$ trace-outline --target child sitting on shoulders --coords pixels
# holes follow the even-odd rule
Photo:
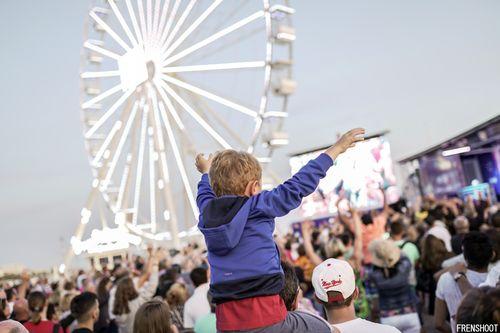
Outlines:
[[[359,141],[363,140],[364,130],[360,128],[347,132],[333,145],[315,159],[311,160],[290,179],[270,191],[261,191],[262,171],[258,160],[249,153],[230,150],[224,150],[206,159],[201,154],[196,157],[196,168],[203,174],[198,186],[197,203],[200,213],[198,227],[204,236],[208,251],[208,259],[211,269],[210,293],[216,306],[217,329],[221,331],[248,330],[275,325],[282,325],[289,322],[285,305],[279,295],[284,283],[284,278],[278,250],[273,238],[276,217],[284,216],[299,206],[303,198],[314,192],[319,183],[338,156]],[[318,331],[323,323],[316,323],[320,326],[310,329]],[[292,320],[296,324],[305,320]],[[295,329],[307,329],[296,325]]]

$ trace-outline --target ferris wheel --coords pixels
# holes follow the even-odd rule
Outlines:
[[[100,0],[91,6],[85,32],[81,62],[81,109],[85,143],[94,180],[88,199],[82,211],[80,224],[72,240],[73,248],[83,245],[85,227],[92,217],[96,200],[103,200],[115,223],[123,233],[154,240],[171,240],[177,246],[179,239],[194,231],[198,214],[195,198],[196,175],[192,160],[195,153],[232,148],[253,153],[262,164],[264,172],[264,187],[273,183],[276,178],[268,167],[274,150],[289,142],[283,129],[288,100],[296,85],[292,78],[292,46],[296,35],[290,19],[294,11],[286,1],[202,0]]]

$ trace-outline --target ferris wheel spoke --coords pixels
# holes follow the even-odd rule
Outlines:
[[[120,130],[122,126],[122,122],[120,120],[116,122],[115,123],[103,142],[100,147],[98,151],[94,157],[91,163],[93,166],[97,167],[106,150],[114,137],[116,133]]]
[[[162,99],[167,105],[167,107],[170,102],[171,104],[170,100],[167,95],[165,88],[163,87],[165,84],[163,81],[159,80],[155,80],[155,85]],[[184,131],[185,130],[185,126],[179,116],[172,104],[172,108],[168,107],[169,113],[171,114],[180,130]]]
[[[123,147],[127,139],[132,125],[135,120],[138,107],[138,102],[136,101],[133,107],[121,136],[116,149],[105,177],[103,182],[100,187],[104,190],[108,188],[112,176],[116,167],[116,165],[123,149]]]
[[[172,56],[168,58],[167,57],[171,54],[167,51],[163,62],[166,66],[167,65],[180,59],[205,46],[210,44],[219,39],[231,33],[260,18],[264,16],[264,11],[259,11],[241,20],[226,28],[221,30],[214,34],[195,44]]]
[[[127,154],[126,164],[123,175],[118,194],[117,202],[116,206],[118,210],[122,210],[125,207],[128,210],[130,202],[129,197],[129,192],[131,184],[133,177],[132,168],[136,165],[137,161],[137,144],[139,137],[138,131],[141,123],[138,118],[134,123],[130,136],[131,138],[129,148],[130,146],[130,151],[128,155]],[[140,101],[143,103],[143,100]]]
[[[192,85],[185,82],[166,75],[161,75],[161,78],[167,82],[168,82],[209,99],[235,110],[253,117],[257,117],[257,112],[239,104],[217,95],[200,88]]]
[[[141,190],[143,169],[144,159],[144,155],[146,136],[147,127],[148,111],[148,106],[147,104],[142,107],[143,114],[141,126],[141,131],[140,136],[138,158],[137,162],[136,175],[136,179],[134,191],[133,212],[134,210],[133,219],[133,225],[137,225],[139,203]]]
[[[119,107],[129,98],[134,91],[135,90],[131,89],[130,90],[124,93],[108,110],[85,134],[85,137],[88,138],[92,136],[104,123],[116,110]]]
[[[146,23],[145,14],[143,6],[143,1],[141,0],[137,0],[138,10],[139,21],[140,25],[140,29],[142,36],[143,41],[145,45],[143,46],[146,46],[146,43],[148,39],[147,32]]]
[[[197,109],[202,110],[206,110],[211,115],[211,119],[213,119],[217,122],[219,126],[222,126],[233,139],[239,143],[241,147],[246,147],[247,145],[246,141],[223,119],[223,117],[210,107],[202,97],[194,93],[188,92],[197,104],[196,105]]]
[[[162,127],[160,119],[158,104],[158,98],[156,94],[153,90],[150,90],[150,95],[153,107],[154,123],[156,127],[155,132],[155,140],[157,148],[160,154],[160,171],[162,174],[162,189],[165,206],[164,218],[164,219],[169,221],[173,241],[178,242],[176,235],[178,235],[177,220],[177,215],[175,205],[173,201],[170,183],[169,169],[168,168]],[[168,210],[168,218],[165,214]]]
[[[149,157],[149,178],[150,200],[150,224],[151,232],[156,233],[156,196],[155,173],[155,154],[153,138],[154,130],[150,130],[152,131],[148,131]]]
[[[175,100],[198,124],[204,128],[207,133],[225,149],[230,149],[231,147],[227,141],[223,138],[197,113],[170,87],[165,84],[163,86],[167,93],[172,96]],[[169,105],[167,103],[167,108]]]
[[[166,0],[162,8],[159,24],[158,24],[156,33],[157,39],[157,41],[160,41],[162,37],[165,25],[169,7],[170,5],[170,1],[168,0]]]
[[[84,47],[91,50],[96,52],[100,54],[116,60],[120,59],[120,55],[96,45],[91,43],[90,41],[86,41],[84,44]]]
[[[130,0],[125,0],[127,9],[129,13],[129,15],[131,19],[133,28],[139,44],[143,44],[143,40],[142,37],[137,20],[134,9],[131,3],[130,4]]]
[[[199,213],[197,207],[194,197],[192,189],[189,182],[184,164],[182,160],[180,152],[174,134],[164,107],[163,103],[160,103],[159,106],[161,116],[165,127],[167,131],[167,135],[175,158],[188,199],[195,218],[197,218]]]
[[[92,106],[97,103],[122,89],[121,84],[119,84],[107,90],[95,97],[81,104],[82,109],[86,109]]]
[[[193,63],[201,62],[215,54],[216,54],[230,47],[234,47],[235,44],[243,42],[249,38],[256,35],[257,33],[261,33],[264,29],[263,27],[259,27],[249,32],[242,35],[237,35],[232,38],[227,38],[222,42],[215,48],[209,51],[205,52],[199,56],[193,57],[191,61]]]
[[[182,66],[164,67],[162,70],[163,73],[192,72],[211,71],[223,70],[244,69],[257,68],[261,68],[265,67],[266,63],[265,61],[249,61],[247,62],[220,63],[216,64],[196,65]]]
[[[120,74],[121,73],[117,70],[113,70],[115,71],[102,71],[88,72],[84,72],[80,75],[82,79],[98,78],[111,77],[119,76]]]
[[[119,190],[116,202],[114,209],[117,213],[118,212],[122,209],[123,205],[125,189],[130,172],[130,165],[131,164],[127,163],[124,168],[124,170],[121,178]]]
[[[151,31],[152,36],[156,39],[157,38],[158,28],[159,18],[160,14],[160,10],[161,0],[156,0],[155,3],[153,20],[152,29],[152,33]]]
[[[137,45],[137,41],[134,37],[129,27],[121,13],[115,2],[117,0],[108,0],[108,2],[113,12],[117,18],[121,26],[132,44],[133,45]]]
[[[162,48],[168,48],[172,40],[176,35],[179,29],[181,28],[192,9],[196,3],[197,0],[191,0],[186,7],[184,11],[172,30],[172,31],[168,36]]]
[[[153,22],[152,21],[153,12],[152,0],[147,0],[146,3],[146,29],[149,39],[151,39],[152,33],[152,26]]]
[[[180,5],[181,0],[175,0],[174,4],[170,13],[165,27],[162,32],[160,41],[159,45],[162,45],[167,37],[169,33],[170,29],[175,18]]]
[[[231,21],[236,15],[237,14],[243,10],[251,1],[245,1],[244,3],[238,6],[237,6],[223,18],[219,21],[217,25],[213,28],[213,31],[216,31],[222,28],[226,23]]]
[[[186,29],[173,44],[166,49],[164,53],[166,58],[187,38],[191,35],[193,31],[195,31],[200,24],[222,3],[222,0],[215,0],[193,23],[193,24]]]
[[[110,26],[106,23],[93,11],[92,10],[89,14],[94,20],[97,23],[120,45],[123,49],[127,51],[131,49],[130,48],[115,32]]]
[[[168,167],[166,157],[165,147],[163,133],[161,129],[161,125],[159,112],[158,105],[158,99],[156,93],[152,90],[150,96],[152,102],[155,131],[155,135],[157,136],[157,142],[160,158],[160,163],[162,167],[162,171],[164,180],[168,182],[169,180],[168,171]]]

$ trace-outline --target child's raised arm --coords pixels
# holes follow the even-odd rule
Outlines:
[[[198,184],[198,189],[196,201],[200,214],[203,210],[203,209],[208,202],[216,197],[216,196],[212,189],[210,185],[208,174],[212,160],[213,156],[211,153],[208,159],[204,158],[203,154],[197,154],[195,164],[197,169],[202,175],[200,182]]]
[[[363,136],[365,132],[363,128],[356,128],[346,133],[333,145],[315,159],[310,161],[293,176],[282,184],[270,191],[265,191],[259,194],[255,206],[256,209],[272,217],[283,216],[299,206],[303,198],[314,192],[318,185],[320,180],[325,176],[328,169],[333,165],[333,161],[341,154],[353,146],[358,142],[364,140]]]

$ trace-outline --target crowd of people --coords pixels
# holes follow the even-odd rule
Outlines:
[[[204,244],[191,243],[180,249],[148,248],[146,256],[134,256],[101,270],[80,271],[53,281],[23,273],[18,280],[7,282],[0,286],[0,332],[19,333],[95,333],[246,332],[401,332],[405,333],[424,332],[429,328],[444,332],[456,332],[459,325],[500,323],[500,211],[491,198],[469,197],[464,201],[457,198],[438,199],[428,196],[411,205],[402,200],[377,210],[360,211],[341,196],[338,202],[338,213],[329,224],[318,224],[313,221],[302,222],[300,231],[281,235],[274,234],[274,218],[285,215],[300,204],[302,198],[313,192],[337,156],[361,139],[365,131],[358,129],[347,133],[332,147],[304,167],[290,179],[271,191],[260,191],[261,172],[259,164],[250,154],[226,150],[208,158],[199,155],[195,164],[203,176],[198,186],[197,203],[201,213],[198,226],[204,237]]]

